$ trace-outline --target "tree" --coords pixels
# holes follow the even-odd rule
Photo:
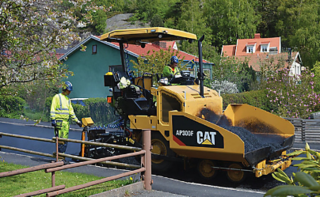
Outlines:
[[[267,96],[272,104],[276,105],[276,109],[273,110],[273,113],[283,117],[298,118],[306,118],[315,111],[315,107],[319,104],[319,96],[314,90],[314,83],[313,79],[315,74],[311,72],[308,69],[302,72],[301,75],[290,75],[290,70],[286,68],[275,72],[277,73],[270,75],[267,79],[267,85],[266,89],[268,92]]]
[[[155,14],[151,20],[151,24],[150,22],[151,27],[163,27],[164,25],[162,18],[157,14],[156,15]]]
[[[215,81],[216,80],[220,82],[224,81],[228,81],[233,83],[236,84],[237,88],[240,92],[247,91],[249,91],[249,87],[251,83],[255,81],[255,73],[252,69],[252,68],[248,66],[248,62],[245,59],[243,63],[239,60],[235,58],[221,58],[220,63],[216,64],[218,65],[213,66],[212,77]]]
[[[161,74],[164,68],[164,66],[168,65],[170,61],[170,58],[175,55],[179,58],[179,62],[178,66],[180,70],[182,70],[186,67],[180,63],[183,62],[184,58],[179,56],[179,51],[171,49],[171,47],[170,46],[168,50],[159,49],[161,50],[156,52],[154,50],[152,54],[150,50],[146,55],[140,56],[138,58],[138,62],[136,62],[132,60],[130,61],[135,65],[133,66],[136,70],[136,75],[141,76],[145,73],[157,74],[157,73]]]
[[[74,42],[79,41],[80,37],[76,31],[77,28],[85,26],[92,21],[92,13],[98,10],[104,10],[103,6],[98,7],[89,0],[80,0],[74,1],[58,0],[54,1],[46,0],[22,0],[18,1],[12,0],[4,0],[0,2],[0,55],[0,90],[13,84],[18,83],[27,83],[35,80],[50,81],[54,81],[62,77],[66,77],[69,72],[61,64],[56,56],[55,49],[65,47]],[[74,13],[81,13],[81,21],[78,21]]]
[[[203,7],[201,4],[201,0],[187,0],[182,3],[181,8],[181,16],[178,23],[178,27],[181,31],[182,30],[196,34],[199,37],[203,35],[207,36],[206,37],[206,41],[210,41],[211,33],[210,34],[210,29],[206,23],[205,17],[203,14]]]
[[[279,15],[277,11],[281,1],[279,0],[275,0],[271,1],[267,0],[258,0],[258,3],[256,7],[255,5],[256,13],[257,13],[261,16],[261,20],[257,27],[257,33],[258,31],[261,35],[261,36],[266,38],[269,37],[278,37],[279,35],[277,34],[276,25]]]
[[[311,70],[315,75],[314,79],[315,85],[315,92],[320,93],[320,63],[318,60],[313,67],[313,69]]]
[[[253,37],[260,20],[260,16],[256,13],[253,7],[256,3],[254,3],[255,1],[250,2],[246,0],[206,0],[204,4],[204,15],[207,16],[207,25],[211,29],[213,44],[215,46],[222,47],[222,45],[231,44],[235,44],[238,38],[248,38]]]
[[[305,66],[312,68],[316,61],[320,61],[320,22],[319,24],[320,16],[320,4],[318,0],[295,1],[296,0],[286,0],[281,2],[279,8],[278,6],[279,19],[276,25],[277,30],[282,39],[282,45],[286,47],[294,48],[299,51],[302,57]]]

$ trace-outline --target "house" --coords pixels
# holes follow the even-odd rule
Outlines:
[[[72,93],[70,94],[70,98],[91,98],[102,97],[104,98],[110,95],[109,89],[104,86],[104,74],[110,71],[122,70],[121,65],[121,61],[118,43],[112,43],[104,41],[101,41],[99,37],[91,35],[87,38],[61,56],[60,60],[66,65],[68,70],[73,72],[74,76],[69,76],[67,80],[71,81],[74,86]],[[176,47],[176,42],[167,42],[165,43],[161,42],[159,43],[147,43],[144,49],[137,45],[131,45],[125,46],[126,51],[125,58],[130,69],[133,70],[133,65],[130,61],[132,60],[136,62],[138,57],[148,53],[148,51],[160,51],[160,49],[167,50],[170,45],[172,48]],[[197,57],[184,52],[180,51],[179,56],[184,57],[183,66],[185,63],[192,72],[197,73],[198,64]],[[203,60],[203,67],[208,76],[211,76],[212,68],[213,64]],[[191,60],[195,60],[195,65],[193,69],[191,69],[192,65]],[[86,46],[86,51],[81,51],[81,46]]]
[[[284,65],[285,67],[290,68],[290,75],[301,74],[301,69],[302,61],[299,52],[293,52],[289,48],[287,52],[282,52],[281,41],[281,37],[265,38],[261,38],[260,33],[256,33],[253,39],[238,39],[236,45],[222,45],[221,57],[234,57],[241,61],[241,62],[248,61],[248,65],[252,67],[255,71],[259,72],[263,66],[274,66],[278,64]]]

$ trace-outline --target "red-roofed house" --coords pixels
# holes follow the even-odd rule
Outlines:
[[[299,52],[291,52],[291,51],[283,53],[281,51],[281,37],[265,38],[261,38],[260,33],[256,33],[253,39],[238,39],[236,45],[223,45],[222,47],[221,56],[226,57],[235,57],[240,60],[243,61],[247,60],[249,65],[256,71],[259,72],[262,65],[268,65],[272,64],[275,65],[283,61],[285,67],[291,68],[291,75],[297,74],[301,74],[301,62],[302,64],[301,58]]]
[[[67,65],[68,70],[72,71],[74,75],[67,78],[74,84],[74,89],[70,95],[71,98],[81,98],[104,97],[108,96],[110,94],[108,90],[104,85],[103,77],[106,72],[113,71],[122,70],[119,48],[118,43],[112,43],[100,40],[99,36],[92,36],[92,35],[68,51],[59,59]],[[128,46],[125,44],[126,53],[125,58],[130,69],[133,70],[133,65],[130,60],[137,62],[137,57],[146,55],[149,50],[152,55],[153,51],[168,50],[169,46],[176,48],[176,42],[160,42],[158,43],[149,43],[145,45],[145,48],[141,48],[141,46],[129,44]],[[182,58],[184,57],[183,65],[186,64],[189,69],[192,65],[191,60],[195,60],[195,65],[191,72],[197,73],[198,64],[199,64],[197,57],[182,51],[179,51],[178,57]],[[213,64],[203,60],[203,68],[207,76],[211,76]],[[81,45],[83,45],[87,47],[85,52],[80,51]]]

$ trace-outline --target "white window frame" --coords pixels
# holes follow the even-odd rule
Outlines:
[[[251,45],[246,45],[246,52],[249,53],[255,53],[255,48],[256,44],[249,44]],[[252,46],[252,52],[249,51],[249,50]]]
[[[261,44],[260,47],[260,51],[261,53],[265,53],[269,52],[269,43],[267,44]],[[265,51],[263,51],[263,49],[265,46],[267,50]]]
[[[278,48],[276,47],[269,47],[269,53],[274,54],[278,54]],[[273,50],[276,49],[276,51]],[[272,51],[270,50],[273,49]]]

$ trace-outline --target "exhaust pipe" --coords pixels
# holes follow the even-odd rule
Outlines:
[[[204,39],[204,35],[198,40],[198,44],[199,58],[199,70],[198,77],[200,81],[200,95],[203,99],[204,97],[204,89],[203,85],[204,77],[203,71],[202,58],[202,42]]]

